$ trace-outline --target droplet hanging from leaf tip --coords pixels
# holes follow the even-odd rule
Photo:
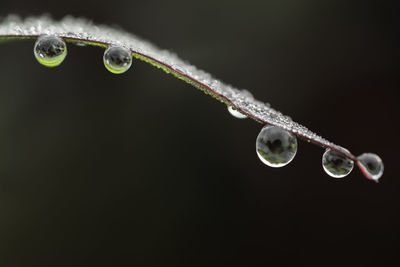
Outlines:
[[[383,174],[384,170],[384,166],[383,162],[379,156],[375,154],[371,153],[365,153],[357,157],[358,160],[360,164],[359,164],[363,171],[369,176],[368,178],[373,180],[377,182],[381,177]]]

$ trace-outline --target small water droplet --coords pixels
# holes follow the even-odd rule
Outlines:
[[[282,167],[288,164],[292,161],[296,154],[297,150],[297,140],[295,136],[289,132],[279,127],[270,125],[264,127],[260,132],[257,138],[256,143],[256,148],[257,154],[261,161],[265,164],[271,167]]]
[[[240,119],[244,119],[248,117],[237,110],[232,107],[234,106],[228,106],[228,110],[230,114],[236,118]]]
[[[86,43],[82,42],[75,42],[74,44],[77,46],[81,47],[85,47],[88,45]]]
[[[35,43],[34,48],[34,54],[38,62],[43,65],[47,67],[55,67],[61,64],[64,60],[67,54],[67,49],[66,44],[60,37],[48,35],[44,35],[39,37]]]
[[[172,68],[184,75],[186,74],[186,71],[181,65],[177,64],[175,65],[173,65]]]
[[[384,167],[383,163],[381,159],[378,155],[371,153],[365,153],[357,157],[358,161],[361,163],[362,167],[371,177],[374,181],[378,181],[381,176],[383,175]]]
[[[113,46],[109,46],[106,50],[103,57],[103,61],[106,68],[111,72],[115,74],[120,74],[125,72],[131,67],[132,61],[132,57],[131,53],[128,49],[121,47]]]
[[[354,166],[354,162],[341,154],[337,152],[330,149],[326,149],[325,153],[323,155],[322,160],[322,164],[323,168],[328,175],[335,178],[342,178],[348,175],[352,170]]]

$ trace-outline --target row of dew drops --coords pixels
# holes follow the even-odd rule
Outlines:
[[[293,160],[297,152],[297,139],[293,134],[279,127],[271,125],[266,125],[260,132],[256,140],[256,151],[261,162],[268,166],[276,168],[285,166]],[[67,55],[67,46],[63,39],[56,36],[46,35],[38,37],[34,47],[34,54],[39,63],[48,67],[55,67],[61,64]],[[322,160],[322,166],[325,172],[332,177],[337,178],[342,178],[348,175],[352,170],[354,166],[354,162],[341,154],[328,148],[323,155]],[[120,74],[125,72],[131,67],[132,61],[132,55],[129,49],[117,46],[109,46],[104,53],[103,60],[106,69],[115,74]],[[383,174],[384,166],[382,161],[376,154],[368,153],[364,153],[357,158],[361,164],[363,169],[367,172],[374,181],[378,181]],[[230,114],[239,119],[243,119],[248,117],[231,106],[227,106]],[[245,91],[246,96],[252,98],[251,92]]]
[[[277,168],[285,166],[293,160],[297,152],[297,140],[295,135],[279,127],[271,125],[266,125],[260,132],[256,140],[256,151],[260,160],[266,165]],[[353,169],[354,165],[354,161],[333,150],[327,148],[322,157],[322,167],[327,174],[334,178],[342,178],[347,176]],[[383,174],[384,168],[383,162],[378,155],[371,153],[364,153],[357,157],[364,171],[368,173],[371,179],[377,182]],[[241,119],[247,118],[247,116],[238,111],[232,106],[228,106],[229,113],[236,118]],[[245,90],[243,90],[247,97],[253,98],[252,97],[251,93]]]

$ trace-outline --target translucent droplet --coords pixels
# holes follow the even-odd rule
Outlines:
[[[172,68],[184,75],[186,74],[186,71],[181,65],[177,64],[175,65],[173,65]]]
[[[279,127],[275,126],[267,126],[262,129],[257,138],[256,143],[256,148],[257,154],[261,161],[265,164],[272,167],[282,167],[288,164],[292,161],[296,154],[297,150],[297,140],[295,136],[289,132]]]
[[[361,164],[363,169],[367,172],[374,181],[378,181],[381,176],[383,175],[384,167],[383,163],[379,156],[375,154],[371,153],[365,153],[361,155],[357,157],[357,158]]]
[[[237,110],[232,107],[233,106],[228,106],[228,110],[230,114],[236,118],[240,119],[244,119],[248,117]]]
[[[354,162],[341,154],[337,152],[330,149],[327,149],[323,155],[322,160],[322,166],[326,173],[332,177],[337,178],[342,178],[348,175],[352,170],[354,166]]]
[[[86,43],[82,42],[75,42],[74,44],[77,46],[81,47],[85,47],[88,45]]]
[[[44,35],[39,37],[35,43],[34,48],[34,54],[39,63],[47,67],[55,67],[61,64],[64,60],[67,54],[67,49],[66,44],[60,37],[48,35]]]
[[[130,67],[132,63],[132,57],[131,52],[127,49],[122,47],[112,46],[107,49],[106,50],[103,57],[104,64],[107,69],[111,72],[115,74],[120,74],[126,72]]]

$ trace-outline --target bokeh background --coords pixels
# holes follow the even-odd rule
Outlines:
[[[270,0],[266,1],[130,1],[88,2],[70,0],[61,2],[19,1],[1,1],[0,16],[15,13],[24,16],[51,13],[57,20],[68,14],[90,18],[96,23],[117,25],[176,53],[193,64],[238,87],[250,90],[258,99],[270,102],[272,106],[325,137],[348,148],[356,154],[375,151],[385,161],[385,173],[379,185],[366,180],[356,168],[346,179],[332,179],[324,173],[321,166],[323,149],[301,141],[296,159],[284,169],[273,169],[263,165],[255,154],[255,139],[262,125],[250,120],[237,120],[229,115],[225,106],[188,85],[142,62],[135,61],[129,73],[118,76],[108,73],[102,63],[102,48],[69,46],[68,57],[59,68],[48,69],[38,64],[33,57],[33,41],[1,43],[0,91],[0,266],[371,266],[395,266],[399,265],[400,183],[398,164],[398,147],[399,33],[399,1]]]

